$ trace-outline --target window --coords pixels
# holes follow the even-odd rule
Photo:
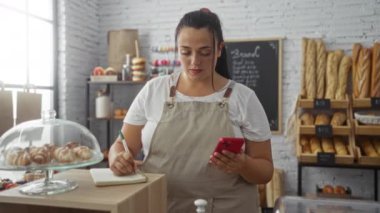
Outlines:
[[[42,110],[49,109],[54,109],[54,89],[56,46],[55,32],[56,27],[55,20],[54,4],[55,0],[0,0],[0,80],[5,86],[6,90],[20,91],[27,85],[32,85],[36,90],[36,92],[42,94]]]

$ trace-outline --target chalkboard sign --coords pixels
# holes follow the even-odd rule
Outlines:
[[[228,68],[232,78],[234,80],[245,85],[254,90],[264,108],[269,121],[271,131],[274,133],[281,133],[282,129],[281,94],[282,43],[281,39],[264,39],[262,40],[251,40],[227,41],[225,42],[227,57]]]

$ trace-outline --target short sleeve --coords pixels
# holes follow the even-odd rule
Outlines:
[[[148,85],[147,83],[139,92],[133,101],[124,120],[124,123],[126,123],[134,125],[145,125],[147,121],[145,110],[145,101],[147,100],[149,83]]]
[[[269,123],[265,112],[259,100],[253,90],[250,95],[246,106],[246,110],[242,112],[241,130],[245,138],[249,140],[258,142],[265,141],[271,138],[271,133]]]

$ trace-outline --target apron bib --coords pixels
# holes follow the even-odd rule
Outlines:
[[[233,137],[234,134],[228,111],[228,99],[231,93],[234,82],[231,82],[221,101],[208,103],[202,102],[175,102],[175,93],[179,74],[176,79],[171,81],[170,96],[170,100],[166,102],[163,111],[162,116],[153,135],[149,152],[142,166],[142,170],[146,172],[159,173],[163,173],[167,176],[168,194],[168,213],[195,213],[196,209],[194,201],[201,198],[208,201],[206,213],[239,213],[258,212],[258,195],[256,185],[247,183],[238,174],[228,174],[216,168],[208,163],[209,158],[217,144],[220,137]]]

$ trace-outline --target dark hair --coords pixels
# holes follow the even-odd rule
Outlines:
[[[222,30],[220,21],[217,15],[206,8],[202,8],[202,9],[190,12],[185,14],[181,19],[176,28],[175,35],[175,45],[177,48],[177,38],[179,33],[183,27],[192,27],[197,29],[204,28],[208,28],[213,35],[213,48],[214,48],[213,52],[215,55],[215,37],[219,45],[222,42],[224,42]],[[227,62],[226,53],[225,47],[223,47],[221,54],[217,61],[215,68],[216,72],[224,77],[229,79],[230,77],[228,70]]]

